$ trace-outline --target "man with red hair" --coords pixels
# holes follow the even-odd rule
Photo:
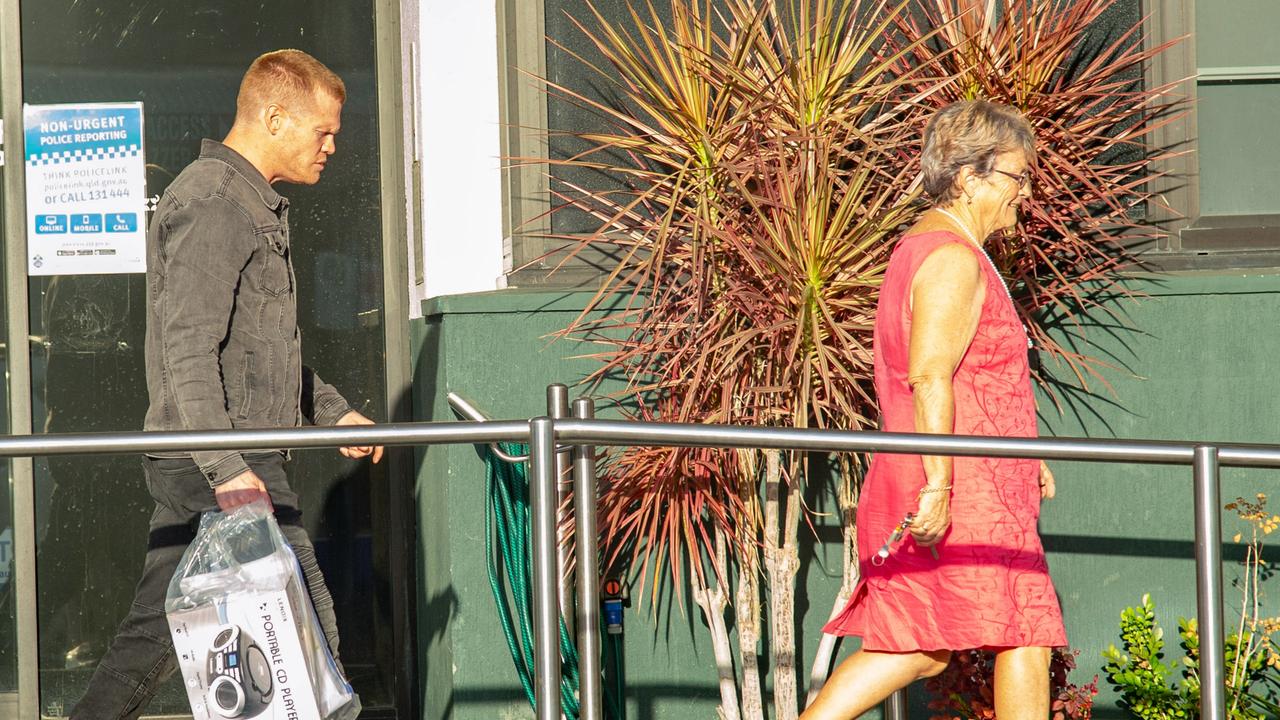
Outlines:
[[[166,188],[148,231],[148,310],[145,361],[150,404],[144,427],[148,430],[190,430],[372,424],[302,362],[288,216],[289,201],[273,189],[274,183],[316,184],[334,152],[346,94],[342,79],[314,58],[299,50],[279,50],[256,58],[241,82],[234,125],[222,143],[204,139],[200,156]],[[285,475],[286,451],[209,451],[152,454],[143,460],[146,481],[155,503],[145,564],[132,607],[71,716],[75,720],[136,719],[177,664],[164,609],[167,587],[204,511],[229,510],[257,499],[267,499],[302,568],[315,609],[335,659],[339,652],[333,604],[301,520],[298,498]],[[342,447],[345,457],[381,459],[382,447]]]

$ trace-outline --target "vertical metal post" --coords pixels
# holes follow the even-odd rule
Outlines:
[[[571,467],[571,450],[555,453],[557,519],[557,567],[559,575],[559,606],[561,615],[572,637],[575,625],[574,579],[571,570],[571,553],[568,542],[569,512],[566,503],[573,480],[569,475]],[[563,384],[551,384],[546,387],[547,413],[553,420],[566,418],[570,416],[568,387]]]
[[[23,72],[21,0],[0,0],[0,116],[3,120],[3,147],[7,160],[0,189],[3,198],[0,213],[0,233],[3,237],[5,307],[7,354],[9,434],[30,435],[33,430],[31,380],[26,227],[23,120]],[[37,621],[36,498],[34,463],[31,457],[17,457],[8,461],[12,486],[13,538],[13,575],[17,669],[17,718],[39,717],[40,667]],[[10,697],[2,699],[6,707]]]
[[[1197,606],[1200,654],[1201,720],[1225,720],[1224,649],[1223,590],[1221,552],[1221,506],[1218,449],[1212,446],[1197,446],[1194,451],[1194,494]]]
[[[577,584],[577,631],[580,671],[580,720],[603,720],[602,707],[602,687],[598,542],[597,519],[597,494],[594,446],[584,445],[575,447],[573,474],[575,505]],[[573,405],[573,417],[580,419],[594,419],[594,404],[589,398],[578,398]]]
[[[538,720],[560,720],[561,659],[559,649],[559,610],[557,598],[556,561],[556,494],[554,421],[546,416],[530,420],[530,498],[532,537],[534,607],[536,716]]]
[[[908,715],[907,710],[907,697],[905,688],[897,691],[886,698],[884,705],[884,714],[885,720],[907,720]]]

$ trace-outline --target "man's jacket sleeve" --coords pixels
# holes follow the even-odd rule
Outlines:
[[[348,403],[334,387],[324,382],[311,368],[304,365],[302,369],[302,394],[301,403],[302,413],[306,421],[314,425],[323,426],[332,426],[351,409]]]

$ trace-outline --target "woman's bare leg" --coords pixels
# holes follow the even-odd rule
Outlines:
[[[1049,717],[1050,700],[1049,675],[1051,652],[1048,647],[1025,647],[1006,650],[996,654],[994,683],[995,689],[995,713],[1000,720],[1044,720]]]
[[[907,653],[889,653],[860,651],[843,661],[828,680],[817,697],[801,716],[799,720],[852,720],[880,703],[892,693],[916,680],[937,675],[946,668],[950,660],[950,651]]]

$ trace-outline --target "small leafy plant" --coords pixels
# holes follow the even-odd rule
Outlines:
[[[1280,687],[1280,651],[1272,637],[1280,628],[1280,618],[1262,616],[1261,584],[1274,570],[1262,557],[1263,539],[1280,527],[1280,517],[1266,511],[1266,495],[1258,493],[1252,501],[1239,498],[1225,506],[1250,527],[1242,575],[1232,583],[1241,591],[1241,610],[1237,628],[1225,641],[1225,659],[1228,714],[1234,720],[1250,720],[1280,715],[1276,694]],[[1123,652],[1113,645],[1103,653],[1108,682],[1121,694],[1120,705],[1142,720],[1169,720],[1198,717],[1201,687],[1199,634],[1196,619],[1179,619],[1179,638],[1185,656],[1178,662],[1165,663],[1163,632],[1155,617],[1155,602],[1146,594],[1139,605],[1122,611],[1120,627]],[[1243,531],[1232,538],[1238,543],[1247,539]],[[1180,674],[1175,685],[1173,679],[1180,667]]]
[[[1124,609],[1121,614],[1120,633],[1124,651],[1120,652],[1113,644],[1102,654],[1107,663],[1104,668],[1108,682],[1121,693],[1120,705],[1142,720],[1168,720],[1191,717],[1196,706],[1191,700],[1193,693],[1189,678],[1185,678],[1175,687],[1170,687],[1169,678],[1175,673],[1176,665],[1162,662],[1164,645],[1163,632],[1155,618],[1155,606],[1149,595],[1144,595],[1139,605]],[[1198,685],[1193,694],[1198,697]]]
[[[1144,595],[1140,605],[1124,609],[1121,616],[1121,636],[1124,647],[1123,653],[1113,645],[1104,652],[1108,682],[1121,694],[1120,705],[1141,720],[1172,720],[1198,717],[1200,697],[1198,626],[1196,620],[1183,618],[1179,622],[1180,643],[1185,655],[1179,662],[1164,662],[1163,631],[1154,616],[1155,606],[1149,595]],[[1227,638],[1225,652],[1227,668],[1230,672],[1227,682],[1228,715],[1234,720],[1252,720],[1273,717],[1280,708],[1265,692],[1267,685],[1275,685],[1274,673],[1277,662],[1276,648],[1269,638],[1253,632],[1234,633]],[[1171,681],[1180,666],[1181,672],[1176,684]]]
[[[926,689],[935,696],[928,706],[934,713],[930,720],[992,720],[996,718],[994,703],[994,679],[995,653],[983,650],[969,650],[953,654],[952,662],[943,673],[926,681]],[[1051,706],[1052,720],[1091,720],[1094,697],[1098,694],[1098,675],[1087,685],[1070,684],[1068,676],[1075,667],[1079,651],[1071,651],[1066,648],[1055,648],[1053,652],[1050,668],[1052,700]]]

